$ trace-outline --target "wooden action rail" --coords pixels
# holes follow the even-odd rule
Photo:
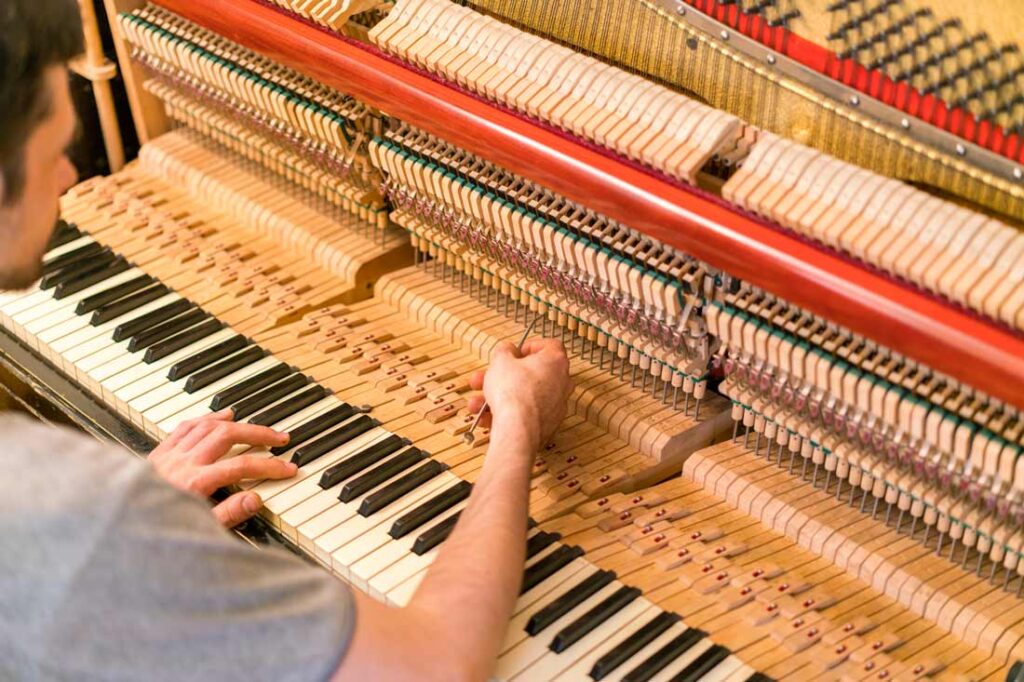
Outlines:
[[[810,245],[755,219],[551,129],[487,103],[364,46],[252,0],[222,0],[214,4],[180,0],[156,0],[159,5],[435,135],[536,182],[778,296],[1010,404],[1024,409],[1024,338],[823,249]]]

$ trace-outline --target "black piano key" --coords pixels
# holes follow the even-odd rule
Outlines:
[[[714,644],[703,652],[681,671],[671,678],[671,682],[697,682],[727,658],[731,654],[730,650],[718,644]]]
[[[252,415],[292,393],[298,391],[310,382],[309,377],[301,374],[293,374],[283,380],[273,384],[233,404],[233,417],[236,422]]]
[[[72,265],[91,258],[103,252],[107,248],[97,242],[91,242],[48,260],[44,260],[42,267],[42,274],[48,275],[61,270]]]
[[[531,537],[527,540],[526,556],[526,560],[531,559],[544,549],[560,539],[560,534],[541,531]]]
[[[408,440],[393,434],[382,440],[368,446],[359,452],[346,458],[325,470],[318,484],[323,489],[327,489],[349,479],[365,470],[378,462],[383,458],[391,455],[409,444]],[[316,449],[323,450],[333,443],[333,439]],[[338,446],[330,446],[331,450]],[[333,433],[326,437],[331,438]]]
[[[680,620],[680,615],[670,612],[661,612],[641,628],[597,660],[588,675],[596,682],[605,677],[642,649],[648,645],[673,625]]]
[[[571,610],[612,582],[617,577],[613,571],[599,570],[571,588],[566,592],[549,603],[531,616],[525,627],[526,633],[534,637]]]
[[[358,509],[358,513],[362,516],[367,517],[394,502],[435,477],[447,469],[446,465],[436,460],[431,460],[416,469],[381,489],[366,496]]]
[[[347,482],[342,488],[339,494],[339,499],[343,504],[359,497],[393,477],[410,468],[428,456],[416,447],[410,449],[382,463],[358,477]],[[378,460],[383,458],[378,456]]]
[[[241,335],[237,335],[224,341],[217,343],[175,363],[169,368],[167,376],[170,381],[175,381],[194,373],[239,351],[250,345],[249,339]]]
[[[299,466],[303,466],[379,425],[378,421],[365,415],[361,415],[355,419],[321,438],[295,451],[292,456],[291,461]]]
[[[389,535],[394,539],[399,539],[427,523],[460,502],[468,498],[472,488],[471,484],[467,481],[460,481],[452,486],[406,513],[395,521],[389,531]]]
[[[650,679],[706,636],[705,632],[695,628],[691,628],[677,636],[654,653],[638,666],[623,677],[623,682],[645,682]]]
[[[303,423],[288,433],[290,439],[286,445],[271,448],[270,453],[276,456],[284,453],[289,450],[300,446],[338,424],[348,419],[356,413],[356,409],[347,403],[341,404],[307,422]]]
[[[623,586],[610,596],[596,605],[560,631],[549,644],[549,648],[556,653],[561,653],[573,645],[641,595],[641,590],[635,587]]]
[[[412,552],[417,555],[422,555],[434,548],[446,539],[450,534],[456,525],[461,512],[457,512],[443,521],[424,532],[416,540],[412,548]]]
[[[184,388],[185,392],[191,394],[252,364],[266,357],[266,350],[256,346],[250,347],[212,366],[195,373],[187,379]]]
[[[243,399],[264,388],[288,376],[294,371],[284,362],[279,364],[229,387],[215,394],[211,400],[210,406],[212,410],[217,411]]]
[[[220,331],[223,327],[223,323],[216,319],[209,319],[201,323],[149,347],[146,351],[143,359],[145,363],[150,364],[192,345]]]
[[[318,402],[329,394],[328,390],[320,385],[315,385],[302,392],[263,411],[249,419],[249,423],[261,426],[269,426],[281,421]]]
[[[187,311],[193,307],[192,303],[185,299],[179,299],[130,321],[124,322],[116,327],[113,334],[113,341],[119,342]]]
[[[55,287],[53,297],[58,300],[82,291],[92,286],[128,270],[131,266],[124,258],[118,257],[105,268],[90,272],[62,282]]]
[[[75,312],[78,316],[86,314],[156,283],[150,275],[142,275],[128,281],[82,299],[76,305]]]
[[[176,334],[191,327],[211,318],[210,314],[198,308],[194,308],[185,313],[132,335],[127,345],[129,352],[138,352],[170,338]]]
[[[43,276],[40,282],[40,289],[44,290],[56,287],[60,284],[71,280],[80,275],[92,273],[106,268],[116,259],[116,255],[108,248],[104,247],[97,253],[85,260],[76,263],[74,267],[67,267]]]
[[[110,303],[93,312],[90,322],[90,326],[98,326],[117,318],[170,293],[169,288],[162,284],[157,285]]]
[[[47,244],[46,250],[49,251],[60,247],[83,236],[83,234],[75,225],[68,223],[60,218]]]
[[[525,593],[562,568],[585,553],[579,546],[562,546],[525,570],[520,595]]]

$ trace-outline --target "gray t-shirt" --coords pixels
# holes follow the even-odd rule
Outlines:
[[[355,615],[352,595],[344,584],[287,552],[252,548],[217,525],[205,501],[176,490],[157,477],[146,461],[72,431],[36,423],[22,416],[0,413],[0,680],[304,680],[325,680],[335,670],[351,638]]]

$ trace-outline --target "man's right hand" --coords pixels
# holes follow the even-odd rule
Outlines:
[[[470,378],[470,387],[484,392],[471,397],[467,410],[473,413],[478,411],[486,398],[490,412],[480,421],[483,426],[490,427],[494,436],[501,438],[510,433],[521,433],[528,438],[535,452],[551,436],[565,417],[567,400],[574,387],[569,375],[569,362],[562,344],[552,339],[527,339],[520,353],[512,342],[501,342],[493,349],[490,366],[477,372]]]

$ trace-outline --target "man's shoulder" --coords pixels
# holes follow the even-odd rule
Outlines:
[[[148,468],[144,461],[131,455],[117,446],[99,441],[87,435],[62,427],[46,424],[16,413],[0,412],[0,470],[5,474],[0,479],[0,507],[30,505],[37,508],[57,504],[64,507],[95,503],[98,498],[111,500],[111,493],[132,485]]]

